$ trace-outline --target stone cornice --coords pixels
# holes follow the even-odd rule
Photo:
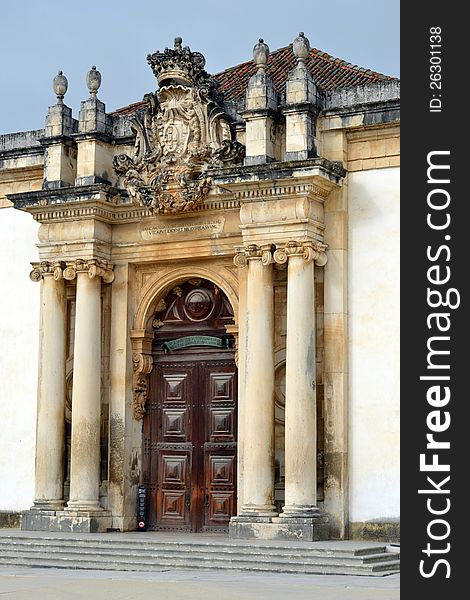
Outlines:
[[[213,189],[205,201],[183,214],[199,213],[212,210],[238,210],[243,203],[298,197],[309,197],[324,201],[332,189],[339,185],[346,173],[341,163],[328,161],[322,157],[300,161],[279,162],[260,165],[244,166],[213,170],[208,172],[213,181]],[[61,222],[82,219],[94,219],[111,224],[136,222],[152,216],[149,209],[131,202],[126,191],[105,183],[97,183],[91,185],[71,186],[6,195],[16,208],[30,213],[36,221],[43,223]]]
[[[81,219],[94,219],[109,223],[126,223],[140,221],[152,217],[150,210],[144,207],[131,203],[125,190],[115,188],[108,184],[99,183],[94,185],[64,187],[17,194],[10,194],[6,197],[14,204],[15,208],[31,213],[35,220],[44,223],[67,221]],[[240,200],[233,195],[211,193],[207,201],[184,213],[185,217],[192,213],[198,213],[209,210],[228,210],[240,208]]]
[[[16,148],[10,149],[0,150],[0,159],[6,160],[28,156],[44,156],[45,151],[44,147],[40,146],[32,146],[34,147],[22,148]]]
[[[71,134],[71,136],[75,142],[85,141],[90,140],[95,140],[110,144],[114,142],[113,136],[109,134],[104,132],[100,132],[96,131],[97,132],[80,132]]]
[[[67,135],[60,135],[58,136],[48,136],[50,137],[45,136],[38,139],[39,143],[44,147],[60,144],[65,145],[71,147],[77,147],[72,137]]]
[[[249,183],[253,182],[252,189],[260,189],[264,186],[271,188],[277,185],[295,185],[303,181],[312,183],[311,179],[315,177],[319,187],[323,188],[328,191],[334,187],[341,184],[342,180],[346,175],[346,171],[341,162],[328,160],[324,158],[318,157],[300,161],[275,162],[256,165],[248,165],[209,171],[215,185],[235,191],[251,188]]]

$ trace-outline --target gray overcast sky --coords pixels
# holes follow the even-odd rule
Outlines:
[[[236,2],[205,0],[104,0],[3,0],[0,7],[0,133],[43,128],[48,105],[56,103],[51,86],[52,79],[60,68],[67,77],[70,85],[65,100],[77,119],[80,102],[88,97],[85,81],[86,72],[94,63],[102,74],[102,84],[98,96],[106,105],[108,112],[141,99],[145,93],[156,88],[155,79],[146,61],[147,54],[173,45],[174,36],[183,36],[183,44],[203,53],[207,59],[206,70],[214,73],[252,58],[252,49],[259,37],[263,37],[272,50],[288,45],[302,29],[312,46],[355,64],[390,75],[399,76],[399,0],[240,0]]]

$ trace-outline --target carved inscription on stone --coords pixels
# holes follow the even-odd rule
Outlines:
[[[143,240],[150,241],[164,241],[167,239],[186,238],[189,234],[193,237],[207,237],[213,234],[217,234],[222,232],[224,227],[225,219],[221,218],[198,220],[193,220],[189,221],[183,220],[155,224],[142,224],[140,231]]]

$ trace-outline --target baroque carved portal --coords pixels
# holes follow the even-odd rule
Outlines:
[[[149,398],[145,412],[143,428],[144,444],[143,476],[148,488],[148,526],[150,530],[227,531],[229,520],[236,512],[237,396],[237,373],[234,358],[235,350],[233,337],[226,329],[233,327],[233,310],[223,291],[212,283],[201,279],[192,279],[173,288],[155,308],[160,325],[156,327],[153,348],[154,368],[150,375]]]
[[[182,38],[175,38],[175,48],[152,54],[147,57],[159,84],[159,92],[144,95],[146,107],[131,119],[131,127],[136,136],[133,157],[122,153],[114,158],[114,166],[117,173],[123,176],[123,183],[131,198],[139,204],[150,209],[152,213],[172,213],[190,210],[195,205],[205,199],[211,188],[212,182],[207,172],[211,168],[240,162],[244,155],[244,146],[234,140],[228,115],[222,109],[222,96],[218,90],[218,83],[204,70],[205,60],[203,55],[182,46]]]

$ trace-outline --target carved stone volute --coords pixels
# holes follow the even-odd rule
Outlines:
[[[217,91],[219,84],[204,70],[205,60],[203,55],[182,46],[182,38],[175,38],[175,48],[149,55],[147,59],[155,74],[160,87],[158,92],[145,95],[146,108],[131,119],[131,127],[136,137],[133,157],[123,154],[114,157],[114,166],[117,173],[123,176],[123,183],[131,198],[137,203],[150,209],[151,213],[175,213],[189,210],[206,198],[213,184],[206,172],[211,168],[240,162],[244,155],[244,147],[234,139],[228,115],[223,111],[221,94]]]
[[[147,401],[149,382],[149,375],[153,368],[153,359],[151,355],[139,354],[135,353],[132,358],[134,375],[133,380],[133,415],[136,420],[142,420],[146,410],[145,406]]]

